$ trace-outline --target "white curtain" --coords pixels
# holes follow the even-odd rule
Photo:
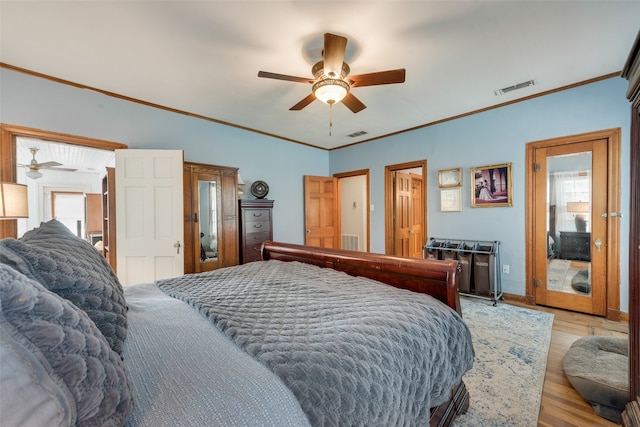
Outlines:
[[[589,203],[589,212],[583,215],[587,218],[587,231],[590,231],[590,221],[589,221],[591,209],[590,193],[591,187],[591,171],[572,171],[568,172],[555,172],[551,174],[553,183],[550,187],[550,204],[556,204],[556,233],[563,231],[576,231],[575,218],[576,213],[567,212],[567,202],[578,202]]]

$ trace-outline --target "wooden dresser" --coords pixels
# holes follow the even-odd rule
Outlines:
[[[256,199],[252,200],[239,200],[240,219],[239,223],[240,249],[240,263],[242,264],[260,260],[260,254],[261,246],[264,241],[273,239],[272,226],[272,210],[274,201],[266,199]]]
[[[576,232],[560,231],[560,259],[590,261],[590,257],[591,237],[589,232]]]

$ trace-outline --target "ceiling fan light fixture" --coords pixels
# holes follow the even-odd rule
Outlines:
[[[338,79],[325,78],[314,83],[312,89],[316,98],[325,103],[331,105],[340,102],[347,94],[350,88],[348,83],[342,80]]]
[[[42,173],[36,170],[29,170],[26,172],[26,176],[33,179],[38,179],[42,177]]]

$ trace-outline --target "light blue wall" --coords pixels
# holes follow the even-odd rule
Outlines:
[[[371,202],[376,208],[371,214],[371,251],[384,253],[384,166],[421,159],[428,159],[428,228],[430,236],[477,240],[501,240],[502,263],[510,265],[510,275],[502,275],[503,292],[525,295],[524,222],[525,144],[532,141],[618,127],[622,129],[622,211],[625,216],[621,222],[621,311],[628,310],[628,232],[629,192],[629,149],[630,107],[625,98],[626,82],[620,78],[610,79],[376,141],[329,152],[202,120],[153,108],[0,68],[0,119],[2,123],[125,143],[131,148],[184,149],[185,160],[238,167],[245,181],[265,180],[270,186],[269,198],[276,201],[274,209],[274,239],[288,242],[304,243],[303,208],[303,175],[322,175],[367,168],[371,171]],[[513,163],[513,208],[474,209],[470,207],[469,168],[505,162]],[[439,192],[437,184],[437,170],[463,166],[463,212],[442,214],[439,210]]]
[[[422,159],[428,160],[427,190],[428,194],[428,236],[456,239],[483,240],[499,240],[501,244],[501,262],[510,265],[510,275],[502,275],[503,292],[524,296],[525,289],[525,147],[528,142],[612,128],[622,128],[622,153],[621,187],[623,219],[621,223],[621,311],[628,311],[628,226],[629,198],[629,149],[630,105],[625,97],[627,82],[620,78],[613,78],[511,105],[376,141],[331,151],[330,156],[331,174],[369,168],[371,181],[371,203],[375,205],[371,217],[371,252],[384,252],[384,166]],[[470,167],[512,162],[513,182],[513,208],[470,208]],[[440,205],[437,170],[463,167],[463,211],[455,213],[443,213],[438,210]]]
[[[130,148],[143,149],[183,149],[185,160],[227,166],[238,167],[244,181],[249,184],[256,180],[265,180],[271,188],[267,197],[274,200],[274,239],[294,243],[304,243],[303,192],[303,174],[327,176],[329,172],[329,155],[327,151],[285,141],[204,120],[162,110],[84,90],[0,68],[0,119],[1,123],[124,143]],[[250,194],[246,185],[245,193]]]

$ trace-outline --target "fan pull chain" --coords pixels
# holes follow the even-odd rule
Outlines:
[[[333,103],[331,103],[329,104],[330,110],[329,109],[330,113],[329,130],[329,136],[332,136],[332,109]]]

